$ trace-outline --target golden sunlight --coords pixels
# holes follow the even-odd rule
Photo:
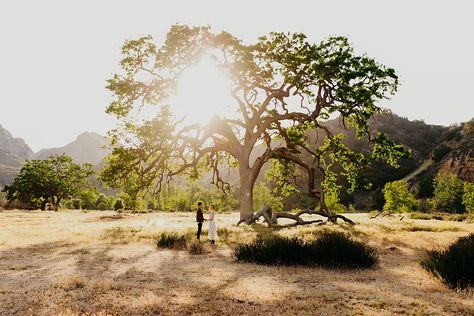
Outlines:
[[[230,92],[230,80],[222,73],[209,56],[205,55],[198,63],[185,70],[181,76],[178,86],[176,95],[170,98],[170,104],[173,111],[178,117],[186,116],[187,123],[198,123],[202,125],[206,125],[214,115],[218,115],[222,117],[227,117],[232,116],[232,106],[235,102],[232,98]]]

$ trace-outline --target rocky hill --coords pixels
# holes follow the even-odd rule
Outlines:
[[[27,159],[45,159],[54,154],[60,154],[64,153],[70,156],[78,163],[90,163],[95,166],[100,164],[103,158],[108,154],[108,150],[103,148],[108,142],[106,138],[96,133],[90,132],[85,132],[80,135],[72,142],[62,147],[43,149],[35,154],[22,138],[13,138],[10,132],[0,126],[0,186],[11,183],[17,173],[21,168]]]
[[[23,139],[13,137],[11,133],[0,125],[0,186],[11,182],[14,178],[16,174],[21,168],[25,160],[33,157],[33,152]]]
[[[430,155],[421,167],[415,171],[413,177],[405,177],[409,182],[413,192],[419,197],[429,197],[432,193],[432,186],[430,185],[435,177],[442,173],[453,173],[457,174],[459,178],[465,181],[474,182],[474,119],[469,120],[471,121],[456,126],[452,126],[446,129],[438,139],[436,146],[430,154]]]
[[[100,163],[104,157],[108,154],[108,150],[103,147],[108,143],[106,138],[94,132],[84,132],[77,137],[74,141],[62,147],[42,149],[38,152],[34,154],[34,159],[45,159],[54,154],[60,154],[64,153],[72,157],[76,162],[81,164],[86,163],[90,163],[96,165]]]
[[[29,146],[25,142],[23,139],[13,137],[11,133],[0,125],[0,151],[13,155],[19,158],[24,160],[29,159],[33,156],[33,152]]]

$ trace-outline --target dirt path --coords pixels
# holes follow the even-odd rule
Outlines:
[[[220,244],[206,255],[191,255],[184,251],[159,250],[149,241],[135,242],[124,244],[102,239],[103,233],[112,227],[133,227],[145,231],[160,231],[172,227],[178,230],[194,229],[193,214],[146,214],[115,218],[113,213],[99,212],[82,213],[78,212],[42,213],[8,212],[0,213],[0,315],[42,315],[61,314],[65,315],[88,314],[98,315],[207,314],[222,315],[251,314],[266,315],[270,314],[375,315],[405,314],[474,315],[474,297],[472,292],[451,292],[419,268],[418,261],[426,247],[444,245],[474,229],[473,224],[419,221],[408,224],[435,227],[440,231],[403,231],[406,224],[397,223],[398,219],[386,219],[369,222],[365,215],[354,216],[359,222],[356,233],[362,238],[369,240],[379,249],[381,261],[378,267],[371,270],[351,271],[296,267],[271,267],[234,263],[229,246]],[[219,216],[219,226],[230,227],[236,220],[236,215],[228,214]],[[280,230],[280,234],[307,233],[321,228],[307,227],[297,230]]]

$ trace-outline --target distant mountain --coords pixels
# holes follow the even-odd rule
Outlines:
[[[19,158],[24,160],[29,159],[33,156],[33,152],[30,147],[26,144],[24,140],[20,138],[14,138],[11,133],[0,125],[0,151],[13,155]]]
[[[108,140],[104,137],[94,132],[85,132],[81,134],[72,142],[62,147],[42,149],[35,154],[22,138],[13,138],[10,132],[0,126],[0,186],[11,183],[16,175],[27,159],[46,159],[52,155],[65,153],[73,158],[76,162],[81,164],[86,163],[90,163],[97,167],[102,161],[109,151],[103,147],[108,144]]]
[[[62,147],[42,149],[38,152],[34,154],[34,159],[46,159],[51,155],[64,153],[72,157],[76,162],[81,164],[86,163],[90,163],[96,165],[100,163],[104,157],[108,154],[108,150],[104,148],[108,143],[106,138],[94,132],[84,132],[77,137],[74,141]]]
[[[432,181],[438,175],[444,173],[454,173],[461,179],[465,181],[474,182],[474,118],[468,122],[446,128],[437,141],[436,146],[422,165],[410,176],[406,177],[413,191],[419,197],[430,197],[432,194]]]
[[[0,186],[12,182],[17,173],[21,168],[25,160],[33,157],[33,152],[30,147],[26,144],[24,140],[20,138],[14,138],[9,131],[5,129],[0,125]]]

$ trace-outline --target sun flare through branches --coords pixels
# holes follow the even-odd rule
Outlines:
[[[205,125],[211,120],[214,115],[222,117],[231,117],[233,105],[235,102],[230,95],[231,84],[230,80],[225,76],[208,55],[204,55],[197,63],[184,70],[179,79],[176,92],[174,95],[169,98],[169,102],[172,112],[179,118],[184,116],[187,123]]]

